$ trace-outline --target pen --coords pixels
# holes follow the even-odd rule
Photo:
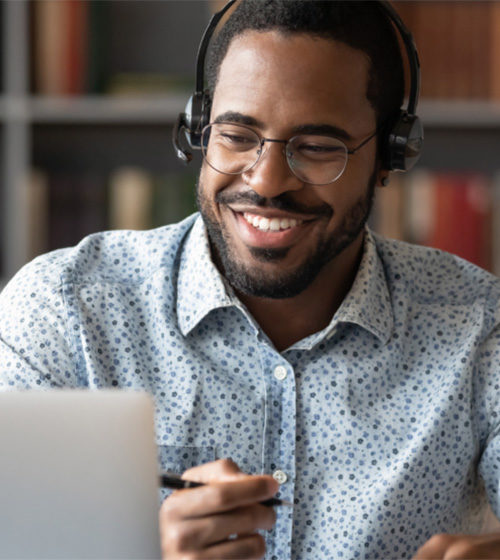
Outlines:
[[[198,482],[181,479],[180,475],[170,472],[164,472],[159,476],[160,486],[164,488],[177,489],[193,488],[203,486],[206,484]],[[262,505],[269,506],[286,506],[293,507],[293,504],[287,501],[276,498],[271,498],[261,502]]]

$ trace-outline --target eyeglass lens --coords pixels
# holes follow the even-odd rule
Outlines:
[[[250,128],[243,125],[227,123],[215,123],[204,128],[202,135],[202,149],[203,155],[208,164],[217,171],[226,174],[239,174],[249,170],[258,162],[264,150],[264,143],[256,132]],[[285,153],[288,164],[292,172],[300,179],[310,184],[319,185],[331,183],[340,177],[347,165],[347,149],[344,143],[335,137],[320,135],[299,135],[290,139],[286,144]]]

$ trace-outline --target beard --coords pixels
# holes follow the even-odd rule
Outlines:
[[[280,270],[278,263],[287,256],[289,248],[268,249],[252,247],[247,248],[256,260],[265,263],[277,263],[276,270],[270,273],[258,267],[246,265],[238,259],[238,255],[232,244],[231,238],[224,225],[218,222],[208,200],[204,195],[204,190],[199,177],[196,189],[197,205],[204,221],[215,260],[221,272],[236,291],[251,296],[264,298],[283,299],[297,296],[309,286],[325,266],[336,257],[356,239],[364,228],[372,209],[376,182],[376,169],[370,177],[364,194],[349,208],[340,224],[325,238],[320,240],[314,251],[305,259],[301,265],[292,270]],[[215,195],[215,203],[226,204],[233,202],[250,202],[258,207],[274,208],[312,215],[331,217],[333,213],[331,207],[325,205],[314,208],[303,208],[290,197],[289,192],[272,199],[265,199],[253,191],[233,194],[225,194],[223,189]]]

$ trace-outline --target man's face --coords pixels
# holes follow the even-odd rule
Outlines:
[[[281,143],[265,143],[266,152],[252,169],[239,175],[223,175],[203,162],[198,185],[198,204],[206,224],[217,264],[230,283],[240,292],[255,296],[275,298],[292,297],[302,292],[320,274],[343,273],[334,267],[341,254],[361,238],[364,224],[368,216],[377,179],[376,166],[376,140],[374,139],[349,158],[345,172],[336,182],[322,186],[310,185],[294,176],[287,164]],[[274,31],[261,33],[250,31],[233,40],[221,65],[213,101],[211,118],[248,125],[265,138],[288,139],[304,128],[335,131],[349,149],[358,145],[376,129],[375,112],[366,98],[369,62],[365,54],[342,43],[303,34],[284,35]],[[268,229],[260,221],[266,218],[279,225],[279,231]]]

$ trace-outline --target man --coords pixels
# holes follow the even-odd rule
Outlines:
[[[499,515],[500,284],[496,278],[448,254],[380,239],[365,228],[374,192],[388,178],[380,154],[384,128],[401,106],[403,94],[402,64],[394,30],[377,3],[243,2],[239,5],[214,44],[211,66],[211,123],[204,133],[204,158],[197,189],[200,214],[174,226],[149,232],[114,232],[90,236],[75,248],[56,252],[29,264],[2,293],[0,307],[2,385],[6,388],[80,386],[95,388],[114,386],[147,389],[156,399],[156,432],[162,469],[184,471],[184,478],[205,482],[205,486],[177,491],[164,500],[160,513],[163,553],[167,559],[222,558],[316,559],[359,558],[500,558],[500,535],[478,535],[487,499]],[[294,503],[293,510],[267,507],[259,503],[274,495]]]

